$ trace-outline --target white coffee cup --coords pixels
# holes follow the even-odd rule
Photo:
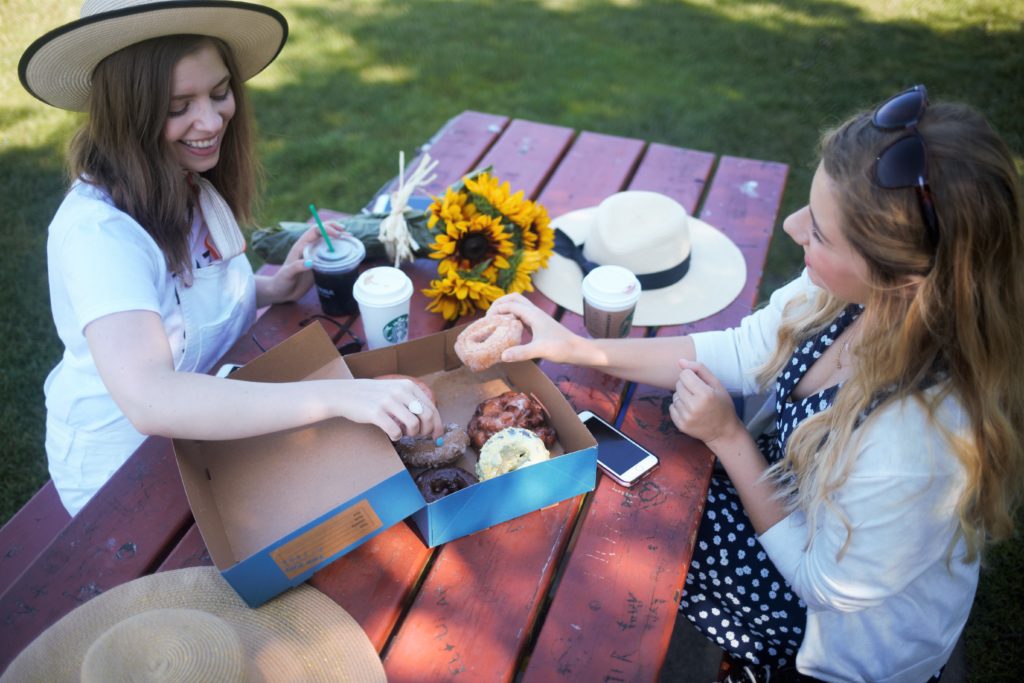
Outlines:
[[[619,338],[628,336],[631,328],[634,312],[641,293],[641,285],[635,275],[627,269],[620,266],[606,265],[595,268],[583,279],[582,286],[583,306],[585,327],[590,335],[595,338]]]
[[[408,335],[410,301],[413,291],[412,280],[400,269],[388,266],[382,266],[369,269],[360,274],[353,288],[353,295],[358,304],[369,349],[373,349],[400,343],[407,341]]]

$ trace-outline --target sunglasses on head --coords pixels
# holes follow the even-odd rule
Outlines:
[[[933,245],[937,245],[939,240],[938,222],[928,181],[927,164],[927,152],[923,138],[916,127],[928,105],[927,91],[924,85],[917,85],[912,88],[893,96],[877,108],[871,119],[873,126],[883,130],[908,130],[908,134],[897,139],[882,150],[876,158],[874,172],[875,181],[878,186],[887,189],[914,188],[917,193],[923,217]]]

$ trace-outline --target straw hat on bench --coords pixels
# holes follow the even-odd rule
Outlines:
[[[386,681],[383,666],[367,635],[347,612],[317,590],[303,583],[255,609],[249,608],[212,566],[160,572],[114,587],[73,610],[40,635],[12,663],[0,679],[1,683],[35,681],[50,683],[87,683],[216,681],[220,683],[325,683]]]

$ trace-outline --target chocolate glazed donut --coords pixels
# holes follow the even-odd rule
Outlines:
[[[443,439],[439,445],[431,436],[412,437],[403,435],[395,444],[395,449],[405,465],[412,467],[438,467],[452,464],[460,458],[469,444],[469,437],[465,430],[459,425],[455,423],[445,424]]]
[[[556,431],[548,424],[544,407],[537,399],[524,393],[510,390],[499,395],[485,400],[478,405],[467,427],[471,443],[479,450],[492,435],[508,427],[519,427],[531,430],[541,438],[547,448],[551,448],[556,439]]]
[[[478,482],[476,477],[460,467],[454,466],[447,466],[423,471],[416,477],[415,481],[425,501],[430,503],[441,498]]]

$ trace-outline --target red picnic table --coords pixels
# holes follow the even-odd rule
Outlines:
[[[397,524],[315,574],[309,583],[336,601],[360,623],[380,653],[390,682],[466,679],[474,681],[655,681],[665,659],[714,460],[704,445],[679,433],[668,418],[669,391],[624,382],[598,372],[544,362],[539,365],[577,410],[588,409],[622,426],[624,432],[662,458],[659,470],[630,490],[600,475],[595,491],[431,549],[404,523]],[[464,174],[490,164],[499,178],[544,205],[552,217],[597,203],[612,193],[627,189],[656,191],[673,197],[692,213],[726,233],[741,248],[747,263],[747,283],[738,298],[720,313],[690,325],[633,329],[632,336],[673,335],[734,325],[754,306],[788,171],[785,164],[733,157],[467,110],[447,122],[423,149],[439,162],[429,193],[438,194]],[[41,632],[77,606],[112,587],[153,572],[212,563],[190,512],[169,439],[149,437],[76,518],[70,520],[49,483],[0,531],[0,671]],[[283,340],[320,310],[313,290],[299,302],[270,307],[222,360],[242,364]],[[440,315],[426,313],[422,289],[436,273],[436,261],[421,259],[404,267],[415,283],[409,336],[416,338],[447,327]],[[582,319],[535,293],[530,298],[573,330],[583,332]],[[351,329],[363,338],[361,322],[355,318]]]

